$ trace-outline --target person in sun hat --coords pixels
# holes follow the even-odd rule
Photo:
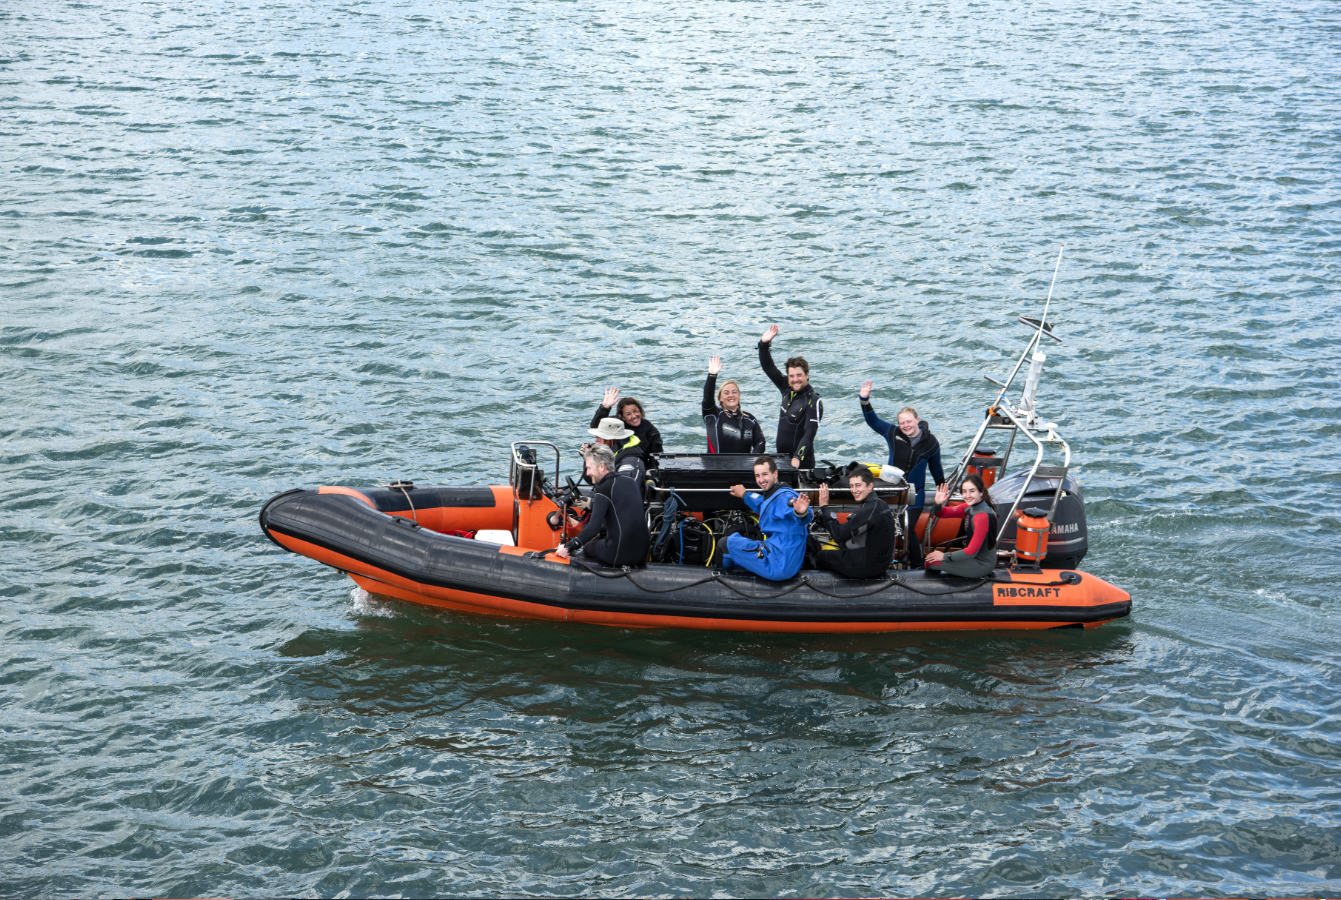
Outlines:
[[[605,417],[587,431],[597,438],[598,444],[608,447],[614,455],[614,463],[612,471],[617,475],[632,478],[641,490],[646,477],[646,462],[641,441],[635,432],[627,427],[622,420],[612,417]],[[583,454],[585,457],[592,444],[584,444]]]

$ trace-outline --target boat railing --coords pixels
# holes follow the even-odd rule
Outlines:
[[[1001,539],[1011,524],[1022,500],[1028,495],[1029,489],[1037,479],[1056,478],[1056,487],[1052,501],[1048,506],[1045,517],[1050,525],[1053,521],[1069,470],[1071,454],[1069,445],[1057,432],[1055,423],[1043,423],[1041,435],[1025,421],[1017,419],[1015,433],[1023,435],[1035,445],[1036,453],[1028,474],[1006,515],[1000,518],[997,539]],[[1059,448],[1062,458],[1061,465],[1043,466],[1048,444]],[[1013,418],[1019,411],[1011,410],[1008,414]]]

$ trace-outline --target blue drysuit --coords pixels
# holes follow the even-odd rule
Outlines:
[[[797,574],[804,560],[808,527],[813,518],[813,512],[808,509],[804,517],[797,517],[790,503],[798,497],[797,491],[785,486],[776,486],[767,496],[755,490],[745,493],[744,501],[748,508],[758,515],[759,525],[765,536],[764,541],[755,541],[738,534],[728,535],[723,562],[724,567],[738,566],[768,579],[780,581],[788,579]]]

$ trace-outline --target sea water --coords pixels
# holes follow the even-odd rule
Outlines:
[[[1315,895],[1341,891],[1337,626],[1341,210],[1341,7],[1329,2],[870,3],[864,0],[623,2],[52,2],[0,9],[0,186],[1,580],[0,892],[7,896],[510,895],[818,896]],[[913,404],[956,460],[1027,335],[1015,317],[1040,313],[1062,245],[1039,408],[1071,442],[1089,508],[1089,570],[1132,592],[1133,616],[1090,632],[832,638],[630,631],[445,615],[358,593],[335,571],[277,549],[256,527],[263,500],[291,486],[502,482],[511,439],[555,440],[567,471],[606,386],[639,398],[673,451],[702,449],[699,398],[709,356],[718,355],[771,436],[778,398],[755,361],[758,335],[778,323],[777,358],[805,355],[826,408],[817,455],[834,463],[883,460],[856,397],[868,377],[880,415]]]

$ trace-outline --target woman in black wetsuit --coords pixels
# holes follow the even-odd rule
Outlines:
[[[642,405],[635,398],[627,397],[620,399],[618,387],[606,389],[602,403],[591,420],[590,428],[597,428],[601,420],[608,417],[616,417],[623,421],[627,427],[633,431],[635,440],[626,441],[619,449],[624,449],[630,446],[637,446],[648,459],[649,468],[654,465],[653,454],[661,454],[664,450],[662,439],[658,429],[646,419]]]
[[[761,427],[753,415],[742,410],[739,384],[733,380],[724,381],[720,388],[716,388],[716,379],[722,368],[720,356],[711,356],[702,397],[702,413],[707,432],[708,453],[737,453],[759,455],[765,452],[765,441]]]

